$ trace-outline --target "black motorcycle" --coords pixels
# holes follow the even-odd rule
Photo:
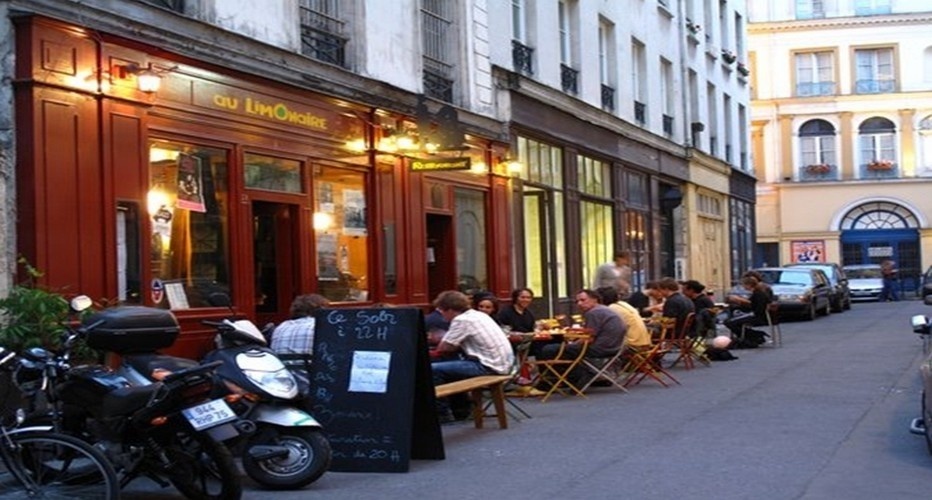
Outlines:
[[[174,338],[179,332],[173,316],[170,322],[149,322],[144,325],[128,322],[111,321],[109,328],[101,328],[102,320],[92,321],[79,328],[68,327],[61,352],[55,353],[39,348],[29,349],[23,356],[26,360],[17,376],[22,387],[35,387],[31,394],[36,412],[32,417],[51,421],[59,429],[87,440],[102,450],[120,474],[121,487],[140,476],[150,478],[163,487],[173,484],[187,499],[240,499],[242,492],[240,475],[231,453],[220,441],[238,435],[236,414],[223,399],[210,400],[213,383],[212,373],[221,363],[210,363],[173,372],[155,383],[136,385],[103,365],[70,366],[71,353],[77,341],[83,338],[92,348],[102,348],[115,342],[132,341],[163,343],[166,336]],[[82,296],[72,300],[72,309],[79,312],[90,306],[90,299]]]

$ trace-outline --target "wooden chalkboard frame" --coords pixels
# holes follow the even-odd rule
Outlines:
[[[371,308],[367,309],[326,309],[315,312],[316,320],[310,394],[312,414],[323,426],[334,453],[330,470],[344,472],[407,472],[410,459],[444,459],[442,436],[435,408],[435,394],[422,312],[415,308]]]

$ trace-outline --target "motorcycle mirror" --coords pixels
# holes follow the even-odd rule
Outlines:
[[[930,334],[930,329],[928,319],[925,315],[915,315],[911,317],[910,321],[914,332],[921,334]]]
[[[73,310],[77,312],[83,311],[89,308],[93,305],[93,301],[88,296],[84,295],[79,295],[71,299],[70,305]]]

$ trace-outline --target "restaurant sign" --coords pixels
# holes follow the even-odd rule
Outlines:
[[[250,92],[232,87],[202,82],[195,82],[194,104],[204,107],[217,109],[266,120],[286,123],[320,131],[327,131],[333,129],[333,123],[337,118],[333,112],[304,104],[254,92]]]
[[[466,157],[460,158],[446,158],[426,160],[420,159],[415,159],[411,160],[410,167],[410,171],[438,171],[469,170],[471,167],[471,158]]]

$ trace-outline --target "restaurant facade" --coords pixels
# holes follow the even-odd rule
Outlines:
[[[176,312],[184,332],[175,350],[195,356],[207,348],[212,334],[200,321],[230,314],[223,297],[259,324],[285,320],[294,295],[316,292],[341,305],[384,303],[426,306],[439,291],[455,288],[488,289],[506,297],[511,288],[510,219],[506,215],[512,178],[502,173],[508,146],[501,123],[428,103],[412,94],[389,96],[394,108],[330,97],[224,69],[95,30],[38,16],[16,17],[17,252],[43,273],[42,284],[68,294],[83,293],[103,303],[126,303],[168,308]],[[160,80],[158,90],[139,90],[153,74]]]

